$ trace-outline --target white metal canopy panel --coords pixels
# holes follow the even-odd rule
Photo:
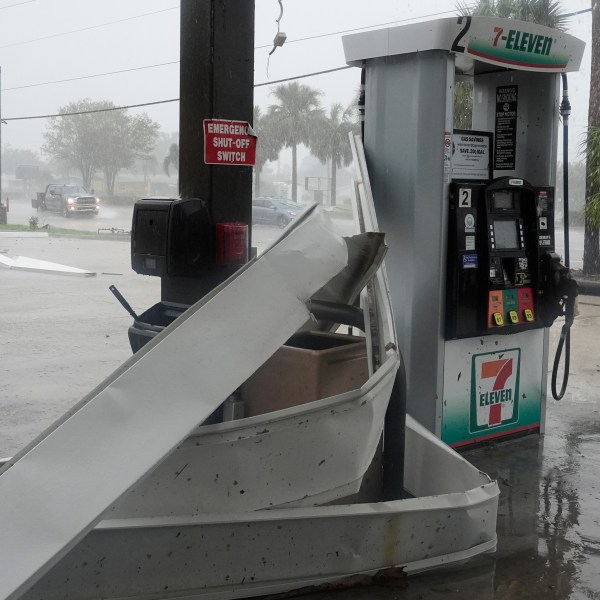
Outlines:
[[[532,23],[492,17],[468,17],[448,18],[377,30],[342,37],[347,64],[361,66],[363,60],[435,50],[446,50],[459,56],[509,69],[544,72],[566,72],[579,70],[585,46],[584,42],[564,32]]]
[[[239,513],[199,515],[195,517],[146,518],[103,521],[54,568],[23,596],[23,600],[84,600],[109,599],[153,600],[167,597],[173,600],[228,600],[281,592],[338,580],[355,573],[373,573],[392,566],[404,567],[409,573],[461,561],[496,548],[495,525],[499,491],[498,485],[407,416],[405,482],[415,498],[374,503],[280,509]]]
[[[245,512],[280,506],[310,506],[331,502],[358,492],[364,475],[374,455],[380,438],[397,364],[395,355],[361,388],[298,406],[238,420],[199,427],[150,473],[103,515],[103,519],[173,516]]]
[[[28,271],[33,272],[55,274],[83,276],[88,277],[97,275],[96,273],[79,268],[52,262],[22,256],[10,257],[6,257],[0,256],[0,264],[14,270]]]
[[[332,231],[329,221],[318,209],[308,210],[279,242],[190,309],[87,396],[79,404],[8,463],[0,474],[0,599],[16,598],[93,528],[101,514],[204,420],[311,316],[305,302],[347,265],[347,246],[343,239]],[[240,299],[247,299],[241,311]]]

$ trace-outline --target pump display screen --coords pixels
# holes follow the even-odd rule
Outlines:
[[[514,210],[514,196],[512,192],[508,191],[495,191],[493,198],[493,206],[494,210]]]
[[[494,220],[494,232],[496,248],[502,250],[516,250],[520,249],[517,225],[517,220]]]

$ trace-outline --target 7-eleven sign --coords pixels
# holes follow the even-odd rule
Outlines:
[[[470,431],[474,433],[518,422],[519,388],[520,348],[503,351],[476,355],[472,358]]]

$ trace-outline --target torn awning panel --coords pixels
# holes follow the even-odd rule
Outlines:
[[[195,305],[132,358],[5,466],[0,476],[0,598],[16,598],[92,529],[100,515],[207,417],[310,317],[305,302],[347,265],[347,245],[335,232],[323,214],[315,208],[302,216],[270,250],[238,272],[219,289]]]
[[[1,265],[5,267],[10,268],[14,265],[14,260],[11,258],[0,254],[0,265]]]
[[[17,256],[12,259],[12,264],[10,268],[14,270],[28,271],[42,273],[84,276],[95,276],[97,273],[79,268],[42,260],[21,256]]]
[[[4,266],[10,269],[15,270],[43,273],[84,276],[95,276],[97,273],[86,270],[61,264],[22,256],[10,257],[0,255],[0,265]]]

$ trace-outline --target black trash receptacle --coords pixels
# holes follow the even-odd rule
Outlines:
[[[183,314],[190,305],[167,302],[160,302],[150,308],[143,313],[136,319],[135,318],[133,324],[128,331],[128,335],[132,351],[136,352],[177,318]]]
[[[0,224],[2,224],[6,225],[7,223],[7,207],[4,205],[0,203]]]

